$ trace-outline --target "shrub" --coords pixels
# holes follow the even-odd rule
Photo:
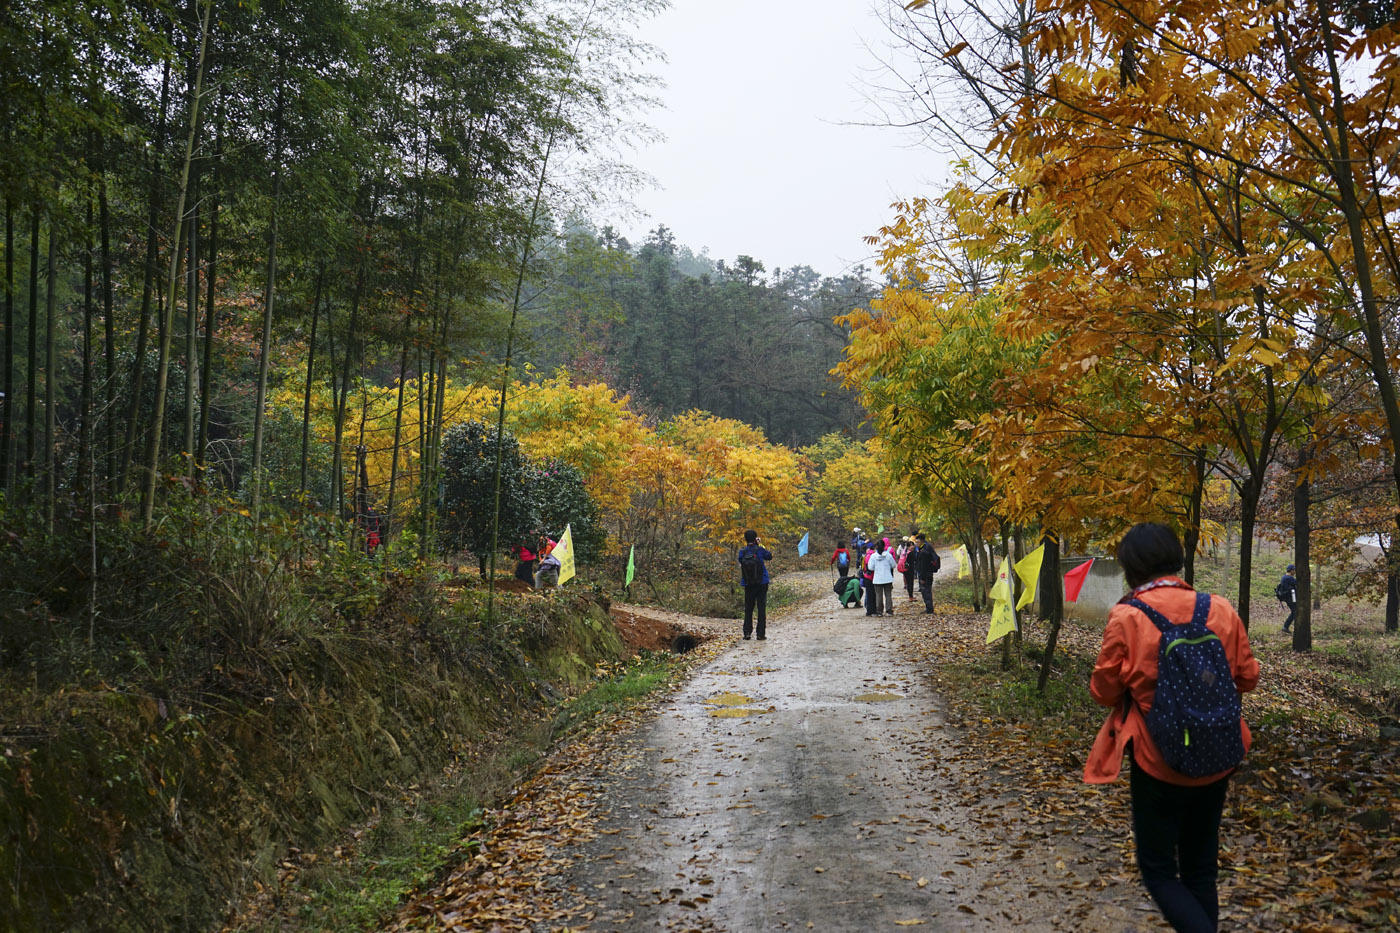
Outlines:
[[[558,459],[547,461],[533,468],[529,486],[542,526],[548,534],[558,537],[566,525],[570,526],[577,560],[591,564],[601,558],[606,536],[598,507],[586,487],[583,474],[576,468]]]
[[[442,497],[438,527],[440,546],[447,552],[468,551],[475,555],[484,577],[492,543],[492,524],[496,495],[495,469],[497,445],[497,429],[472,421],[450,427],[444,434],[442,442]],[[502,547],[526,539],[539,524],[538,512],[529,488],[531,473],[528,462],[514,436],[507,431],[500,440],[501,464],[498,542]]]

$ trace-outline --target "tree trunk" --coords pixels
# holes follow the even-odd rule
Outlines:
[[[325,270],[323,261],[319,266],[313,294],[312,319],[309,340],[303,403],[303,416],[299,478],[299,493],[304,496],[307,488],[309,453],[309,441],[312,391],[320,307]]]
[[[186,301],[184,358],[185,368],[184,393],[184,436],[183,451],[187,460],[187,475],[193,479],[196,474],[196,464],[195,373],[197,368],[196,353],[196,336],[198,317],[199,275],[199,234],[198,175],[192,185],[194,206],[191,211],[188,223],[188,251],[186,275]]]
[[[1330,3],[1319,3],[1319,22],[1329,70],[1329,115],[1334,122],[1335,146],[1328,169],[1338,183],[1337,204],[1346,221],[1349,244],[1351,248],[1370,371],[1374,380],[1392,444],[1390,460],[1392,479],[1396,494],[1400,496],[1400,402],[1391,365],[1392,351],[1386,340],[1388,321],[1383,318],[1382,303],[1373,283],[1373,262],[1370,247],[1374,240],[1366,237],[1367,209],[1361,203],[1354,177],[1356,162],[1351,153],[1353,130],[1348,121],[1346,91],[1337,57],[1338,44],[1333,36]],[[1395,510],[1394,520],[1400,533],[1400,510]]]
[[[25,456],[23,462],[23,473],[26,478],[33,478],[38,445],[36,416],[38,404],[37,388],[38,382],[38,313],[40,234],[40,208],[36,201],[32,208],[30,239],[30,267],[29,274],[26,388],[25,437]]]
[[[109,207],[104,173],[99,179],[98,193],[99,207],[101,277],[104,335],[104,371],[103,375],[104,395],[103,407],[104,441],[104,484],[109,493],[115,488],[118,466],[118,451],[116,429],[119,422],[116,413],[116,327],[114,313],[114,299]]]
[[[1017,592],[1015,584],[1020,582],[1013,569],[1010,577],[1013,595],[1012,608],[1016,626],[1014,636],[1015,646],[1017,650],[1018,662],[1023,650],[1024,628],[1022,624],[1021,611],[1016,608],[1022,594]],[[1019,524],[1013,527],[1010,559],[1012,566],[1020,562],[1026,555],[1024,540],[1024,529]]]
[[[3,397],[0,401],[0,429],[4,430],[0,437],[0,492],[8,493],[13,489],[14,431],[14,327],[15,323],[14,312],[14,214],[12,198],[7,194],[5,201],[5,241],[4,326]],[[6,135],[8,143],[9,131],[7,127]]]
[[[337,516],[344,517],[346,513],[343,476],[343,446],[349,387],[356,344],[356,337],[363,286],[364,268],[361,261],[357,271],[344,347],[339,385],[334,406],[334,446],[332,462],[332,506]]]
[[[1251,589],[1252,555],[1257,514],[1259,491],[1255,484],[1255,480],[1252,476],[1241,488],[1241,521],[1239,577],[1239,587],[1237,603],[1237,611],[1246,629],[1248,631]]]
[[[1309,651],[1312,647],[1311,625],[1312,607],[1311,602],[1312,584],[1310,562],[1310,522],[1311,486],[1307,471],[1311,455],[1310,444],[1304,444],[1300,453],[1300,461],[1293,499],[1294,509],[1294,559],[1297,588],[1294,599],[1297,610],[1292,632],[1292,648],[1296,651]]]
[[[146,465],[147,470],[142,497],[142,526],[149,527],[153,518],[157,476],[159,471],[164,424],[173,312],[179,283],[180,241],[191,166],[195,144],[210,17],[213,5],[212,0],[206,0],[200,31],[198,62],[190,102],[189,128],[178,191],[171,260],[167,282],[167,294],[161,310],[162,325],[158,358],[155,409],[151,427],[152,435]]]
[[[405,317],[398,371],[398,383],[393,440],[392,445],[388,496],[381,531],[381,540],[384,545],[388,544],[393,522],[401,443],[405,396],[406,370],[412,316],[411,312]]]
[[[1188,500],[1188,515],[1183,543],[1184,559],[1183,580],[1194,587],[1195,573],[1195,562],[1200,543],[1206,473],[1206,451],[1202,448],[1197,448],[1193,458],[1193,470],[1192,485]]]
[[[198,467],[201,471],[205,468],[208,445],[210,441],[210,419],[213,353],[217,330],[215,305],[222,168],[224,129],[224,112],[221,94],[212,186],[209,227],[209,243],[207,251],[205,322],[203,340],[203,361],[200,369],[199,424],[195,455]]]
[[[268,250],[265,274],[261,342],[254,416],[250,481],[252,485],[251,510],[255,525],[260,521],[263,447],[267,385],[271,354],[272,322],[275,304],[277,270],[278,216],[282,184],[281,151],[283,127],[285,83],[282,76],[283,63],[279,55],[277,101],[275,109],[272,151],[273,169],[273,187],[269,213],[267,241]]]
[[[1009,526],[1003,521],[1001,527],[1001,534],[1002,544],[1008,566],[1013,562],[1013,544]],[[1001,670],[1009,670],[1012,665],[1011,646],[1013,634],[1008,633],[1002,640],[1002,649]],[[1014,583],[1014,573],[1009,572],[1007,578],[1007,589],[1014,620],[1018,632],[1020,625],[1019,616],[1014,609],[1016,598]],[[999,569],[996,576],[999,577]]]
[[[156,232],[159,220],[160,184],[167,127],[171,67],[168,58],[163,68],[158,124],[150,162],[151,181],[146,228],[147,235],[141,300],[128,398],[128,407],[117,487],[119,493],[125,493],[130,469],[136,455],[136,434],[140,420],[141,398],[144,390],[145,368],[149,326],[158,268],[158,241]],[[169,43],[171,35],[168,30],[166,39]]]
[[[47,534],[53,536],[57,504],[56,499],[56,449],[57,433],[56,429],[57,381],[56,346],[56,294],[57,290],[56,257],[57,236],[51,219],[49,227],[46,273],[45,378],[45,428],[44,432],[45,498],[45,525]]]
[[[435,502],[441,475],[440,463],[441,447],[444,425],[445,397],[448,363],[447,338],[449,323],[449,315],[445,306],[443,314],[438,346],[438,372],[433,406],[430,486]],[[435,510],[429,509],[428,534],[430,538],[435,533]]]
[[[1063,620],[1063,609],[1064,605],[1063,582],[1060,571],[1060,542],[1058,536],[1047,534],[1044,544],[1045,554],[1039,581],[1040,607],[1041,618],[1049,621],[1049,631],[1038,680],[1038,692],[1044,695],[1051,671],[1053,658]]]
[[[1387,571],[1386,599],[1385,606],[1384,627],[1386,632],[1393,633],[1400,629],[1400,575],[1392,569]],[[1387,567],[1390,562],[1387,558]]]
[[[80,380],[79,423],[79,451],[75,474],[75,484],[78,489],[83,489],[87,481],[87,467],[90,461],[93,438],[93,416],[92,353],[94,306],[93,254],[96,250],[91,238],[94,225],[93,193],[89,185],[87,196],[83,256],[83,305],[82,368]]]
[[[420,559],[426,558],[431,547],[427,537],[428,518],[427,514],[430,507],[430,494],[427,483],[425,466],[428,454],[427,420],[428,406],[427,395],[431,377],[425,365],[425,355],[420,345],[418,352],[418,372],[419,376],[417,397],[419,424],[418,444],[419,448],[419,492],[418,515],[419,529],[418,554]],[[430,358],[427,362],[427,367],[431,366]]]

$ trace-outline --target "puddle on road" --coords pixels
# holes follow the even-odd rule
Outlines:
[[[705,701],[706,706],[711,707],[708,711],[710,716],[718,718],[739,718],[766,713],[771,710],[749,706],[754,702],[753,698],[730,692],[724,692],[716,695]]]
[[[857,702],[868,703],[886,702],[904,699],[901,695],[884,692],[873,692],[856,695],[853,699]]]

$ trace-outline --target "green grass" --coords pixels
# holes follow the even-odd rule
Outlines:
[[[439,879],[445,866],[471,855],[461,842],[483,826],[482,804],[466,786],[461,786],[415,808],[396,808],[387,813],[364,835],[359,852],[347,859],[333,859],[313,864],[299,879],[308,897],[297,918],[297,927],[310,930],[359,930],[375,928],[390,917],[408,894]]]
[[[665,653],[645,652],[631,662],[614,677],[601,681],[565,704],[554,719],[554,731],[556,735],[568,733],[604,715],[618,712],[635,702],[670,684],[675,674],[673,656]]]
[[[933,593],[935,607],[961,608],[967,610],[971,610],[973,603],[973,596],[974,592],[971,578],[963,579],[956,578],[956,568],[953,569],[953,578],[941,580],[936,577]]]

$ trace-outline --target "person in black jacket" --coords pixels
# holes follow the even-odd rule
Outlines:
[[[769,550],[761,546],[756,532],[750,529],[744,532],[746,544],[737,554],[741,572],[741,584],[744,589],[744,609],[743,638],[748,641],[754,633],[754,618],[756,609],[757,620],[756,635],[757,640],[766,640],[766,601],[770,580],[767,564],[774,557]]]
[[[1289,613],[1282,626],[1282,633],[1289,633],[1297,614],[1297,581],[1294,575],[1295,565],[1289,564],[1287,568],[1275,590],[1277,598],[1288,608]]]
[[[912,562],[918,579],[920,593],[925,606],[924,614],[933,614],[932,587],[933,575],[941,568],[941,560],[932,545],[928,543],[923,533],[916,533],[915,538],[917,545],[915,550],[906,559],[906,565]]]

